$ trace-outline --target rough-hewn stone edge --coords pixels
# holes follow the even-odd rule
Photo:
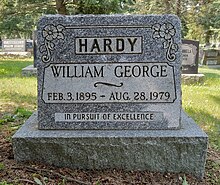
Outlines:
[[[16,161],[20,162],[35,161],[52,165],[63,167],[86,169],[101,169],[114,168],[128,170],[146,170],[164,172],[181,172],[195,175],[196,177],[201,178],[204,176],[208,139],[207,135],[199,128],[193,120],[184,114],[182,121],[183,128],[180,130],[169,130],[148,131],[144,130],[114,131],[82,131],[53,131],[37,130],[36,112],[22,127],[13,137],[13,148]]]

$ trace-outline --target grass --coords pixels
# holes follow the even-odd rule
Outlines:
[[[3,163],[0,163],[0,172],[2,169],[3,171],[5,167]]]
[[[33,59],[0,59],[0,125],[14,120],[15,118],[24,119],[28,118],[35,109],[36,111],[37,91],[37,82],[36,77],[21,77],[21,69],[28,65],[33,64]],[[217,149],[220,150],[220,82],[220,69],[211,69],[205,67],[199,68],[199,72],[205,74],[205,80],[204,84],[182,85],[182,89],[183,95],[182,94],[183,106],[184,110],[198,123],[209,136],[210,144]]]
[[[0,113],[2,113],[16,111],[17,108],[21,107],[27,109],[33,110],[36,109],[37,83],[36,77],[22,77],[21,74],[21,69],[27,66],[28,65],[33,64],[33,59],[0,59],[0,109]]]
[[[209,139],[211,146],[219,150],[220,150],[220,69],[210,69],[205,67],[203,68],[199,68],[199,72],[205,74],[205,80],[204,84],[182,85],[182,90],[183,94],[182,98],[183,106],[184,110],[196,121],[209,136]]]
[[[14,184],[8,183],[4,181],[5,182],[0,182],[0,185],[12,185]]]

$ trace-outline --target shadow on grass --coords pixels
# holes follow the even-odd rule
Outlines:
[[[216,117],[215,117],[209,113],[208,113],[203,110],[199,109],[195,109],[190,107],[191,108],[185,108],[185,110],[194,120],[197,124],[201,126],[208,135],[209,137],[210,144],[215,147],[217,147],[218,150],[220,150],[220,119]],[[217,98],[217,101],[220,101],[218,97],[212,96],[215,98]]]

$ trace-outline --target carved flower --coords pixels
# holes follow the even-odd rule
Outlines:
[[[177,52],[179,48],[177,44],[175,43],[174,42],[173,36],[176,34],[174,26],[170,23],[158,24],[159,23],[152,25],[153,34],[152,32],[152,37],[155,39],[161,39],[163,43],[163,48],[166,49],[166,56],[167,60],[171,62],[175,61],[176,57],[175,51],[176,52]]]
[[[162,25],[160,29],[159,33],[162,38],[165,38],[165,40],[168,40],[172,38],[175,34],[175,30],[173,25],[169,23],[166,23]]]
[[[175,30],[173,25],[169,23],[164,23],[163,25],[157,24],[153,25],[153,27],[151,27],[155,30],[153,34],[153,38],[164,38],[166,40],[170,40],[175,34]]]
[[[42,33],[44,38],[49,41],[52,41],[54,39],[64,39],[64,36],[62,32],[64,28],[62,25],[57,25],[56,27],[53,25],[46,25],[48,26],[44,26],[46,27],[44,28]]]
[[[160,24],[156,24],[152,26],[152,30],[153,28],[155,30],[153,34],[153,38],[160,38],[160,34],[159,33],[161,25]]]

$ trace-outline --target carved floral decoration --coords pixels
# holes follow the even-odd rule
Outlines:
[[[165,49],[167,49],[166,56],[167,60],[171,62],[175,60],[176,58],[175,52],[179,51],[178,50],[178,46],[175,42],[174,44],[173,38],[176,32],[174,26],[172,24],[168,23],[161,24],[163,25],[157,23],[152,26],[153,31],[154,30],[153,34],[153,38],[156,39],[160,39],[160,38],[164,40],[163,43],[164,50]]]
[[[52,57],[51,56],[51,50],[52,52],[55,48],[55,44],[54,41],[56,40],[60,40],[60,39],[64,40],[64,36],[63,31],[65,29],[64,26],[60,25],[55,26],[51,24],[46,26],[45,26],[42,31],[42,35],[44,39],[44,44],[40,46],[40,50],[43,54],[44,53],[42,57],[42,61],[45,63],[50,62]]]

